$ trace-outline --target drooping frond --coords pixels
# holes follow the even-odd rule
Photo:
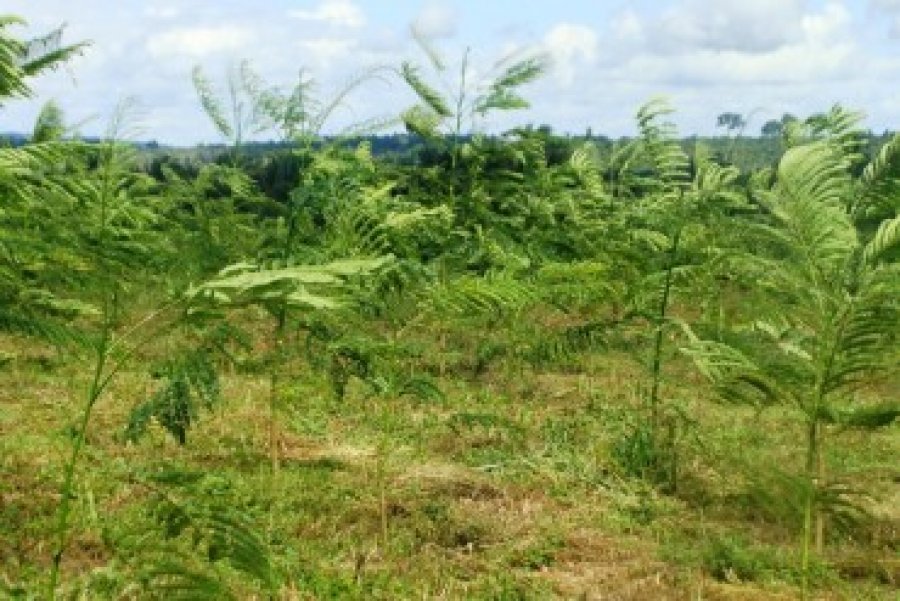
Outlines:
[[[591,197],[598,198],[605,196],[605,191],[602,178],[600,172],[600,166],[596,146],[589,143],[584,143],[576,148],[569,159],[569,163],[575,175]]]
[[[721,398],[727,402],[743,403],[758,407],[764,407],[791,400],[772,378],[750,358],[734,347],[719,342],[699,340],[695,336],[688,345],[682,346],[682,351],[692,358],[699,370],[708,378],[718,391]]]
[[[862,152],[865,143],[863,132],[859,126],[864,116],[861,112],[849,110],[839,105],[835,105],[827,112],[811,116],[805,122],[809,137],[813,140],[823,140],[835,147],[849,164],[856,164],[865,159]]]
[[[226,116],[226,111],[219,94],[215,89],[212,83],[199,65],[194,67],[192,74],[192,78],[194,86],[202,105],[203,109],[214,125],[217,131],[224,137],[230,139],[234,133],[234,128]]]
[[[19,63],[26,76],[34,76],[48,69],[53,69],[66,62],[83,51],[90,44],[85,42],[64,47],[62,40],[66,25],[64,24],[43,36],[29,40],[25,44]]]
[[[125,433],[126,439],[135,442],[146,433],[151,421],[155,420],[182,445],[186,443],[187,432],[198,419],[201,409],[211,410],[220,399],[220,388],[218,374],[205,349],[201,349],[166,362],[159,375],[165,380],[150,399],[136,406],[132,411]]]
[[[831,145],[823,142],[816,142],[788,150],[780,161],[777,174],[780,190],[791,198],[808,199],[824,205],[842,206],[849,191],[850,178],[848,172],[849,165],[844,157],[837,153]]]
[[[9,26],[24,25],[25,21],[15,16],[0,16],[0,104],[6,98],[30,96],[30,89],[26,80],[39,74],[45,70],[55,68],[83,50],[88,45],[84,43],[68,46],[62,46],[64,25],[46,35],[29,41],[22,41],[8,35],[6,30]]]
[[[492,110],[512,110],[526,108],[530,106],[528,101],[516,93],[517,89],[540,78],[546,71],[547,66],[545,57],[530,57],[515,63],[506,68],[499,76],[490,83],[486,92],[475,99],[473,107],[473,112],[483,115]]]
[[[436,314],[450,314],[473,317],[484,316],[496,318],[515,313],[521,310],[533,301],[535,293],[531,286],[515,278],[501,275],[487,278],[471,276],[462,276],[429,290],[424,305],[426,309]]]
[[[879,219],[900,213],[900,134],[896,134],[885,143],[866,166],[858,182],[855,192],[851,209],[856,219],[866,219],[872,217]]]
[[[874,265],[888,253],[900,245],[900,215],[891,219],[886,219],[881,223],[872,239],[865,246],[863,250],[863,258],[869,265]]]
[[[207,601],[239,598],[221,566],[226,565],[246,583],[272,594],[276,588],[276,573],[268,546],[246,515],[238,508],[228,503],[228,483],[213,475],[193,473],[177,469],[165,469],[147,476],[158,492],[154,501],[154,513],[164,538],[170,541],[185,539],[193,549],[193,553],[164,547],[145,559],[146,565],[140,571],[142,584],[150,598]]]
[[[372,272],[385,264],[387,259],[361,259],[355,260],[336,261],[325,265],[265,268],[255,264],[247,263],[236,264],[223,269],[218,276],[190,290],[187,296],[200,304],[211,302],[215,305],[237,306],[254,304],[281,303],[291,307],[333,309],[341,305],[339,293],[344,282],[349,278]]]
[[[66,131],[66,127],[63,113],[58,104],[53,101],[46,102],[39,113],[34,126],[31,138],[33,143],[39,143],[60,140]]]
[[[674,111],[665,98],[654,98],[642,106],[637,113],[637,122],[640,133],[640,148],[643,155],[649,162],[659,182],[661,182],[665,190],[670,191],[685,186],[689,180],[689,160],[677,140],[677,131],[672,123],[663,119]]]
[[[415,93],[423,104],[434,113],[442,118],[450,117],[453,113],[440,93],[424,81],[419,73],[419,69],[408,62],[403,62],[401,66],[401,76]]]
[[[421,105],[415,105],[402,113],[401,118],[407,130],[411,133],[427,138],[432,138],[438,135],[438,129],[443,119],[439,114]]]

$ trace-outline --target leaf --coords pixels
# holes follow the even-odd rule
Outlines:
[[[220,578],[190,569],[174,559],[160,559],[147,573],[149,593],[155,598],[177,601],[233,601],[237,599]]]
[[[900,405],[895,401],[868,406],[858,407],[831,408],[822,416],[825,421],[841,426],[845,429],[874,430],[891,426],[900,416]]]
[[[401,118],[407,130],[411,133],[427,138],[433,138],[439,136],[438,128],[442,120],[441,116],[426,107],[417,105],[406,110],[402,113]]]
[[[207,115],[213,123],[217,131],[224,137],[228,139],[232,138],[234,132],[232,125],[225,116],[225,109],[221,99],[208,78],[199,65],[194,67],[192,74],[193,84],[201,102],[203,108]]]
[[[439,117],[444,118],[451,117],[453,113],[439,93],[425,82],[419,74],[419,70],[408,62],[404,62],[401,67],[401,75],[406,82],[413,90],[426,107]]]
[[[863,248],[863,255],[865,262],[871,265],[875,264],[891,250],[900,244],[900,214],[892,219],[885,219],[879,226],[872,240]]]

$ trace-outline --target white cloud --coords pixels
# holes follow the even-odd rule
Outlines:
[[[615,16],[612,21],[611,29],[618,40],[636,42],[644,39],[645,29],[644,25],[639,16],[633,10],[629,10]]]
[[[169,5],[150,5],[145,9],[144,14],[149,18],[165,20],[174,19],[181,15],[181,10],[175,6]]]
[[[802,30],[806,33],[808,40],[825,43],[841,35],[852,23],[852,18],[849,12],[843,5],[835,3],[827,4],[821,13],[805,15],[801,21]]]
[[[889,23],[888,34],[891,39],[900,40],[900,0],[871,0],[869,4],[871,10],[880,13],[885,13]]]
[[[651,38],[657,51],[664,54],[692,50],[697,48],[722,51],[761,52],[772,51],[797,40],[800,34],[796,26],[804,14],[804,0],[726,0],[713,3],[699,0],[685,0],[675,4],[650,26],[653,31]]]
[[[749,85],[776,82],[807,82],[819,80],[839,80],[853,75],[859,50],[853,39],[852,16],[843,5],[831,3],[812,13],[796,12],[803,2],[780,3],[766,0],[740,4],[722,3],[707,7],[706,24],[701,20],[700,3],[688,0],[656,19],[648,17],[643,20],[633,13],[619,18],[613,25],[614,40],[608,50],[616,58],[607,62],[608,78],[684,86],[713,85],[723,82]],[[779,23],[787,14],[791,17],[786,28]],[[621,40],[632,42],[623,52]]]
[[[312,10],[293,10],[288,13],[290,17],[306,21],[320,22],[339,27],[358,29],[364,27],[366,23],[366,18],[362,9],[350,0],[325,0]]]
[[[457,31],[459,15],[455,8],[444,2],[432,0],[423,6],[413,23],[415,30],[427,39],[443,39],[455,37]]]
[[[292,86],[301,68],[317,81],[317,90],[325,99],[358,72],[373,64],[397,65],[404,59],[422,60],[409,35],[408,24],[415,20],[426,35],[444,39],[465,36],[474,48],[471,63],[473,74],[486,72],[496,57],[536,47],[550,54],[556,63],[549,76],[527,87],[533,110],[492,115],[485,125],[494,131],[528,122],[552,124],[556,130],[581,131],[587,125],[612,136],[632,132],[634,109],[655,93],[669,94],[679,112],[674,117],[685,133],[713,132],[716,114],[729,110],[746,113],[762,105],[775,118],[786,110],[800,115],[826,109],[835,101],[869,111],[873,128],[897,127],[898,104],[888,83],[900,80],[899,42],[886,40],[889,28],[900,41],[900,0],[657,0],[642,2],[533,2],[524,10],[505,11],[487,0],[481,4],[448,0],[318,0],[198,2],[194,0],[145,0],[125,3],[132,9],[112,10],[109,0],[6,0],[6,11],[25,16],[33,27],[20,30],[37,36],[66,21],[66,41],[93,40],[85,55],[35,81],[36,100],[6,103],[0,110],[0,131],[29,130],[42,101],[57,98],[73,122],[98,114],[83,130],[100,134],[118,99],[136,94],[147,108],[147,137],[177,144],[216,139],[200,108],[190,80],[190,66],[200,63],[220,86],[231,61],[247,57],[271,85]],[[341,112],[329,129],[406,106],[409,91],[394,81],[363,86],[354,97],[357,113]],[[590,8],[591,21],[575,18],[574,4]],[[447,44],[447,59],[458,59],[460,49],[452,39]]]
[[[332,38],[324,37],[301,41],[299,45],[305,54],[301,57],[303,62],[313,62],[326,65],[332,64],[337,61],[348,57],[356,46],[355,40],[340,38]]]
[[[588,26],[569,23],[562,23],[556,25],[546,33],[543,39],[543,47],[552,59],[555,71],[564,85],[569,85],[575,80],[576,74],[581,64],[585,62],[590,63],[596,60],[598,49],[598,35]]]
[[[888,11],[900,11],[900,0],[872,0],[870,3],[871,6],[876,9]]]
[[[249,29],[234,25],[219,25],[221,26],[175,28],[149,38],[146,43],[146,49],[153,56],[187,55],[193,58],[201,58],[211,54],[228,51],[235,51],[247,47],[253,40],[253,34]]]

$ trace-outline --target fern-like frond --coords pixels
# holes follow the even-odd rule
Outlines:
[[[462,276],[449,281],[428,291],[425,306],[428,310],[436,314],[451,314],[471,317],[486,316],[496,318],[518,312],[529,304],[536,297],[532,286],[512,277],[506,276],[479,277],[475,276]]]
[[[685,186],[689,180],[689,162],[687,156],[677,141],[677,131],[672,123],[663,119],[674,111],[665,98],[658,97],[650,100],[641,107],[637,114],[637,122],[640,133],[640,147],[642,153],[650,163],[659,181],[669,191]]]
[[[584,143],[576,148],[572,153],[569,163],[575,175],[591,197],[598,198],[605,196],[605,190],[600,172],[601,167],[596,146],[590,143]]]
[[[192,78],[194,86],[202,105],[203,109],[214,125],[217,131],[224,137],[228,139],[232,138],[234,133],[234,128],[232,124],[226,116],[226,111],[219,94],[215,89],[211,81],[206,75],[201,67],[197,64],[192,71]]]
[[[418,68],[408,62],[404,62],[401,66],[400,74],[405,81],[416,94],[422,103],[435,114],[441,118],[452,117],[453,113],[440,93],[433,88],[422,79]]]
[[[148,594],[154,599],[180,601],[234,601],[238,600],[221,578],[188,567],[181,562],[170,558],[160,558],[146,573],[144,577],[148,584]]]
[[[864,218],[873,213],[877,216],[886,216],[892,213],[900,215],[900,134],[896,134],[887,141],[865,167],[860,177],[851,208],[852,213],[858,218]]]
[[[843,206],[849,191],[850,180],[848,171],[849,165],[845,158],[836,152],[832,146],[823,142],[815,142],[788,150],[779,162],[778,175],[779,186],[784,193],[794,198],[812,199],[823,205]]]
[[[473,104],[473,112],[483,115],[492,110],[514,110],[530,107],[528,101],[516,93],[516,89],[541,77],[546,71],[547,66],[545,57],[530,57],[510,65],[495,79],[489,84],[487,92],[477,97]]]
[[[882,222],[878,228],[872,240],[867,243],[863,249],[863,259],[870,265],[874,266],[887,254],[900,245],[900,215],[891,219],[887,219]]]
[[[692,335],[690,343],[682,347],[682,351],[692,359],[700,371],[713,383],[721,398],[727,402],[748,404],[758,407],[765,407],[784,402],[790,399],[776,382],[748,356],[730,345],[713,341],[700,340]]]

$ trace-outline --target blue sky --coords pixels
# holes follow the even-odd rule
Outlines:
[[[751,130],[787,111],[800,115],[827,109],[836,101],[867,112],[866,124],[874,130],[897,129],[900,118],[900,0],[717,0],[595,1],[500,0],[7,0],[3,10],[26,18],[30,24],[21,35],[40,34],[66,22],[68,41],[91,40],[94,46],[68,66],[35,82],[36,99],[10,103],[0,108],[0,131],[28,131],[42,102],[54,98],[85,134],[102,132],[121,99],[135,97],[141,107],[135,119],[142,138],[177,144],[218,141],[214,130],[205,119],[191,84],[190,69],[200,63],[213,80],[222,82],[228,65],[247,58],[271,84],[291,86],[301,68],[316,80],[319,95],[325,99],[350,78],[373,65],[398,65],[402,60],[426,61],[409,34],[412,23],[431,39],[453,66],[467,46],[472,48],[473,86],[504,56],[540,52],[552,58],[550,73],[525,91],[533,106],[528,111],[494,116],[476,127],[496,132],[523,123],[547,123],[560,131],[583,132],[585,128],[615,136],[634,133],[633,116],[640,103],[658,94],[668,95],[678,112],[673,117],[683,133],[714,133],[716,116],[724,110],[752,114]],[[410,94],[397,79],[363,86],[328,125],[334,131],[352,122],[398,114],[414,100]]]

